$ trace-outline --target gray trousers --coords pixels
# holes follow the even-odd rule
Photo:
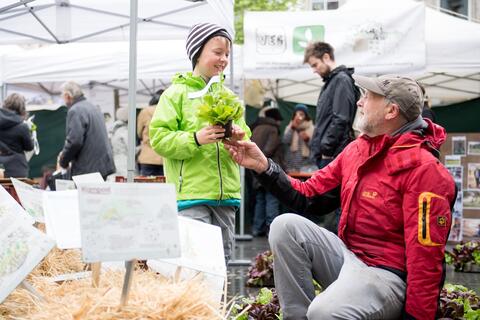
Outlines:
[[[234,245],[235,223],[235,216],[236,208],[232,206],[214,206],[202,205],[200,206],[196,206],[179,211],[179,215],[210,224],[218,226],[221,228],[224,251],[225,261],[228,262],[231,256]]]
[[[405,297],[406,284],[401,278],[389,271],[379,268],[368,266],[353,254],[336,235],[306,219],[298,215],[292,214],[284,214],[277,217],[271,225],[269,236],[270,246],[274,255],[274,277],[284,320],[295,320],[306,319],[310,320],[339,319],[398,319],[401,314]],[[325,290],[316,297],[312,280],[316,280]]]

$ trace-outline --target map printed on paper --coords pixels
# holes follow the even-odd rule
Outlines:
[[[17,213],[3,210],[0,213],[0,303],[14,290],[49,252],[54,247],[54,242],[44,234],[33,227],[25,219],[18,219]]]
[[[13,213],[16,217],[20,217],[24,219],[28,224],[32,224],[35,222],[32,218],[18,203],[4,188],[3,186],[0,186],[0,214],[8,212]]]
[[[180,257],[180,246],[176,198],[174,186],[170,184],[107,183],[86,183],[79,186],[79,204],[81,237],[83,257],[85,262],[111,261],[123,261],[135,259],[166,258]]]
[[[44,190],[36,189],[30,185],[19,180],[14,178],[10,178],[13,184],[22,205],[30,216],[37,222],[44,222],[44,217],[42,199],[43,194]]]

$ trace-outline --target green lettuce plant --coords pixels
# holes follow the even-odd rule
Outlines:
[[[244,112],[243,107],[237,96],[226,89],[223,85],[223,74],[220,74],[220,83],[212,88],[211,92],[209,92],[202,96],[202,103],[199,108],[197,117],[212,124],[226,125],[230,121],[238,120],[242,117]]]

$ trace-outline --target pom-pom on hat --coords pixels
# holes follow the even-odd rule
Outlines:
[[[192,63],[193,69],[205,43],[210,39],[216,36],[221,36],[227,38],[232,44],[232,39],[230,35],[225,28],[215,24],[209,23],[201,23],[194,25],[190,30],[186,42],[186,46],[187,54]]]

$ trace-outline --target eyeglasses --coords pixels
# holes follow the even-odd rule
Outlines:
[[[356,86],[360,93],[360,99],[362,99],[366,98],[367,92],[367,90],[359,86]]]

